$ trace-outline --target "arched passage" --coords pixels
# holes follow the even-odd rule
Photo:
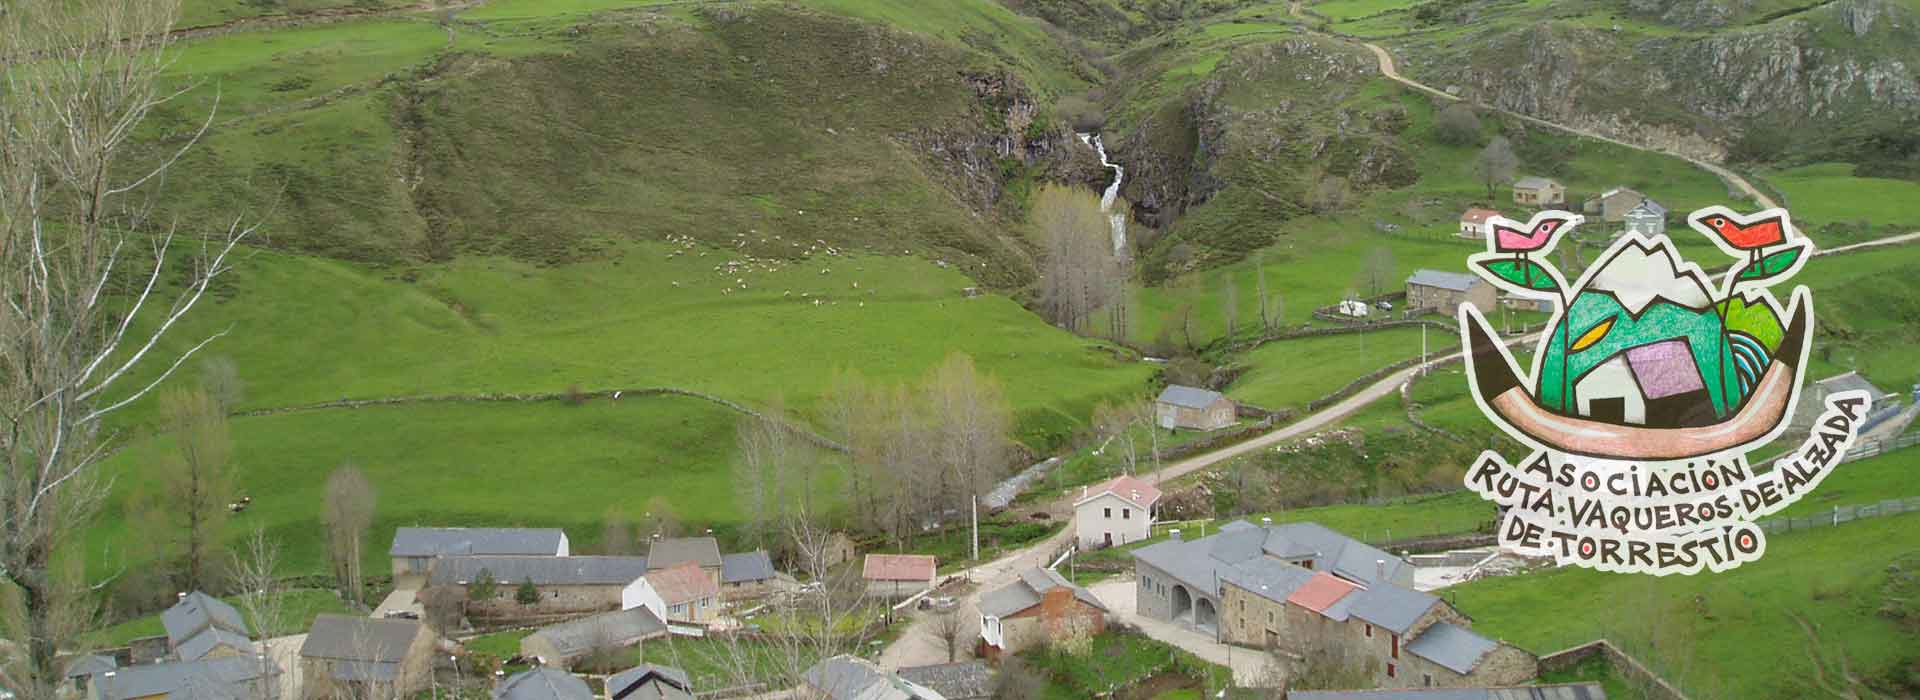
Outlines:
[[[1193,599],[1190,592],[1182,585],[1174,585],[1172,592],[1172,604],[1170,617],[1175,620],[1180,620],[1186,617],[1192,612],[1193,604]]]
[[[1195,609],[1195,626],[1205,630],[1212,630],[1217,623],[1217,612],[1212,601],[1204,598],[1198,600]]]

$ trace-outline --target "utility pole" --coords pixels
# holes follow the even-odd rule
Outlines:
[[[972,499],[971,527],[972,531],[971,558],[977,563],[979,559],[978,516],[978,497],[976,494]]]
[[[1422,338],[1422,346],[1420,375],[1425,376],[1429,369],[1427,365],[1428,360],[1427,327],[1423,322],[1421,326]]]

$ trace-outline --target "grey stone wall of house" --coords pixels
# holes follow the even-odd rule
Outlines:
[[[481,601],[470,601],[468,605],[470,613],[482,617],[509,619],[520,617],[544,617],[559,614],[596,612],[620,609],[624,585],[558,585],[536,586],[540,601],[529,606],[516,601],[519,583],[496,584],[496,593],[492,599]]]
[[[1159,620],[1172,621],[1175,613],[1175,599],[1178,591],[1185,591],[1189,600],[1190,610],[1197,610],[1204,600],[1217,613],[1222,610],[1218,593],[1189,585],[1142,561],[1136,559],[1136,610],[1138,614]]]
[[[1307,608],[1281,603],[1230,584],[1223,589],[1222,632],[1227,642],[1258,648],[1276,648],[1295,655],[1335,652],[1366,665],[1379,687],[1424,687],[1430,675],[1434,687],[1494,686],[1520,684],[1536,676],[1536,657],[1505,643],[1489,652],[1471,674],[1460,674],[1408,652],[1405,646],[1433,623],[1446,622],[1465,627],[1471,622],[1445,602],[1436,604],[1409,627],[1406,635],[1396,635],[1387,629],[1375,627],[1356,616],[1338,624]],[[1393,676],[1387,675],[1391,663]]]

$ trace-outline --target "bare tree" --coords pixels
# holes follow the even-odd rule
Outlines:
[[[279,627],[284,621],[284,598],[278,574],[280,551],[279,544],[267,537],[264,528],[256,528],[248,537],[242,550],[232,554],[231,568],[235,586],[239,589],[240,607],[252,624],[260,645],[261,681],[258,685],[256,696],[259,700],[274,700],[279,696],[280,683],[272,674],[272,650],[268,648],[268,641],[280,631]]]
[[[1103,451],[1118,450],[1124,473],[1132,474],[1138,469],[1139,461],[1133,429],[1138,422],[1130,404],[1113,405],[1103,402],[1096,405],[1093,414],[1093,424],[1097,433],[1103,440]]]
[[[935,507],[958,509],[968,508],[971,498],[987,494],[1007,465],[1012,445],[1013,416],[1011,407],[999,382],[979,371],[970,356],[956,352],[949,355],[930,375],[924,385],[922,401],[926,404],[932,456],[939,470],[934,478],[943,501]]]
[[[1310,211],[1317,213],[1331,212],[1344,206],[1350,195],[1350,186],[1348,180],[1342,176],[1327,174],[1314,178],[1309,185],[1305,194],[1305,203]]]
[[[970,640],[973,625],[969,624],[969,620],[960,616],[956,609],[935,615],[930,624],[935,637],[946,654],[948,663],[956,662],[959,654],[965,647],[966,642]]]
[[[1040,283],[1040,303],[1044,316],[1057,325],[1079,331],[1090,315],[1109,305],[1121,268],[1113,250],[1109,220],[1100,209],[1099,200],[1093,193],[1072,187],[1049,185],[1042,188],[1034,195],[1031,218],[1040,235],[1045,252],[1045,266]]]
[[[350,464],[337,468],[327,479],[323,517],[326,527],[327,540],[336,575],[350,600],[356,603],[363,603],[362,554],[363,544],[375,510],[375,491],[359,468]]]
[[[1254,266],[1256,273],[1256,299],[1263,333],[1271,333],[1280,322],[1272,313],[1265,269],[1265,248],[1255,254]]]
[[[783,403],[776,399],[760,415],[741,417],[736,430],[736,453],[733,476],[737,497],[746,516],[744,527],[746,536],[758,546],[765,547],[769,529],[776,527],[783,519],[783,511],[788,500],[791,474],[796,470],[795,462],[802,449],[786,427]]]
[[[1519,166],[1519,159],[1510,142],[1505,136],[1495,136],[1478,154],[1474,162],[1474,172],[1486,187],[1486,195],[1490,200],[1494,197],[1496,186],[1503,185],[1512,180]]]
[[[239,373],[236,363],[230,358],[223,356],[208,357],[201,364],[201,387],[216,400],[223,410],[230,412],[245,399],[245,384]]]
[[[1231,273],[1222,275],[1222,294],[1221,298],[1222,312],[1226,328],[1226,338],[1230,341],[1235,335],[1239,309],[1238,294],[1238,287]]]
[[[1481,123],[1472,106],[1461,103],[1455,103],[1440,111],[1435,120],[1435,138],[1443,144],[1461,146],[1478,143],[1481,133]]]
[[[1366,259],[1359,274],[1358,285],[1368,289],[1368,297],[1377,297],[1392,287],[1397,267],[1391,249],[1384,247],[1378,247],[1373,250]]]
[[[459,587],[448,585],[424,587],[416,596],[416,600],[421,604],[423,615],[423,622],[432,628],[443,637],[449,637],[460,631],[464,624],[468,594]]]
[[[631,521],[615,507],[610,507],[605,517],[600,542],[600,550],[603,554],[620,556],[639,554],[634,527]]]
[[[158,538],[184,557],[186,569],[184,583],[187,589],[207,588],[207,574],[217,547],[217,540],[231,512],[229,506],[234,490],[231,460],[232,446],[225,412],[213,397],[201,390],[169,390],[160,396],[161,423],[174,442],[176,451],[157,461],[157,489],[135,498],[149,513],[144,519],[149,522],[165,523],[166,533]]]
[[[186,233],[203,241],[185,269],[169,269],[178,223],[158,227],[148,218],[167,169],[198,141],[212,117],[166,153],[142,158],[128,147],[146,117],[182,93],[162,87],[178,4],[173,0],[13,0],[0,13],[0,74],[0,258],[0,321],[0,526],[0,574],[12,585],[9,632],[26,651],[2,663],[12,691],[26,700],[52,698],[62,676],[57,654],[74,632],[66,623],[85,617],[70,607],[87,601],[60,589],[71,582],[54,564],[72,534],[82,532],[108,491],[97,467],[108,451],[102,421],[148,395],[192,356],[223,333],[190,342],[186,351],[167,358],[161,342],[198,303],[214,280],[228,269],[228,256],[253,230],[236,221],[215,231]]]
[[[1042,700],[1048,696],[1049,681],[1041,672],[1034,669],[1024,660],[1016,656],[1010,656],[1002,661],[1000,671],[996,676],[993,700]]]

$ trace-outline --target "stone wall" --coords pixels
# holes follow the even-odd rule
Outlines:
[[[1607,640],[1600,639],[1538,658],[1539,673],[1548,673],[1569,668],[1596,656],[1604,657],[1616,673],[1629,681],[1645,689],[1645,696],[1651,700],[1689,700],[1688,696],[1635,658],[1627,654]]]
[[[623,585],[563,585],[535,586],[540,594],[540,602],[530,605],[522,604],[516,600],[519,583],[497,584],[495,597],[487,600],[468,600],[469,616],[495,619],[525,619],[542,618],[560,615],[618,610],[622,602]]]

